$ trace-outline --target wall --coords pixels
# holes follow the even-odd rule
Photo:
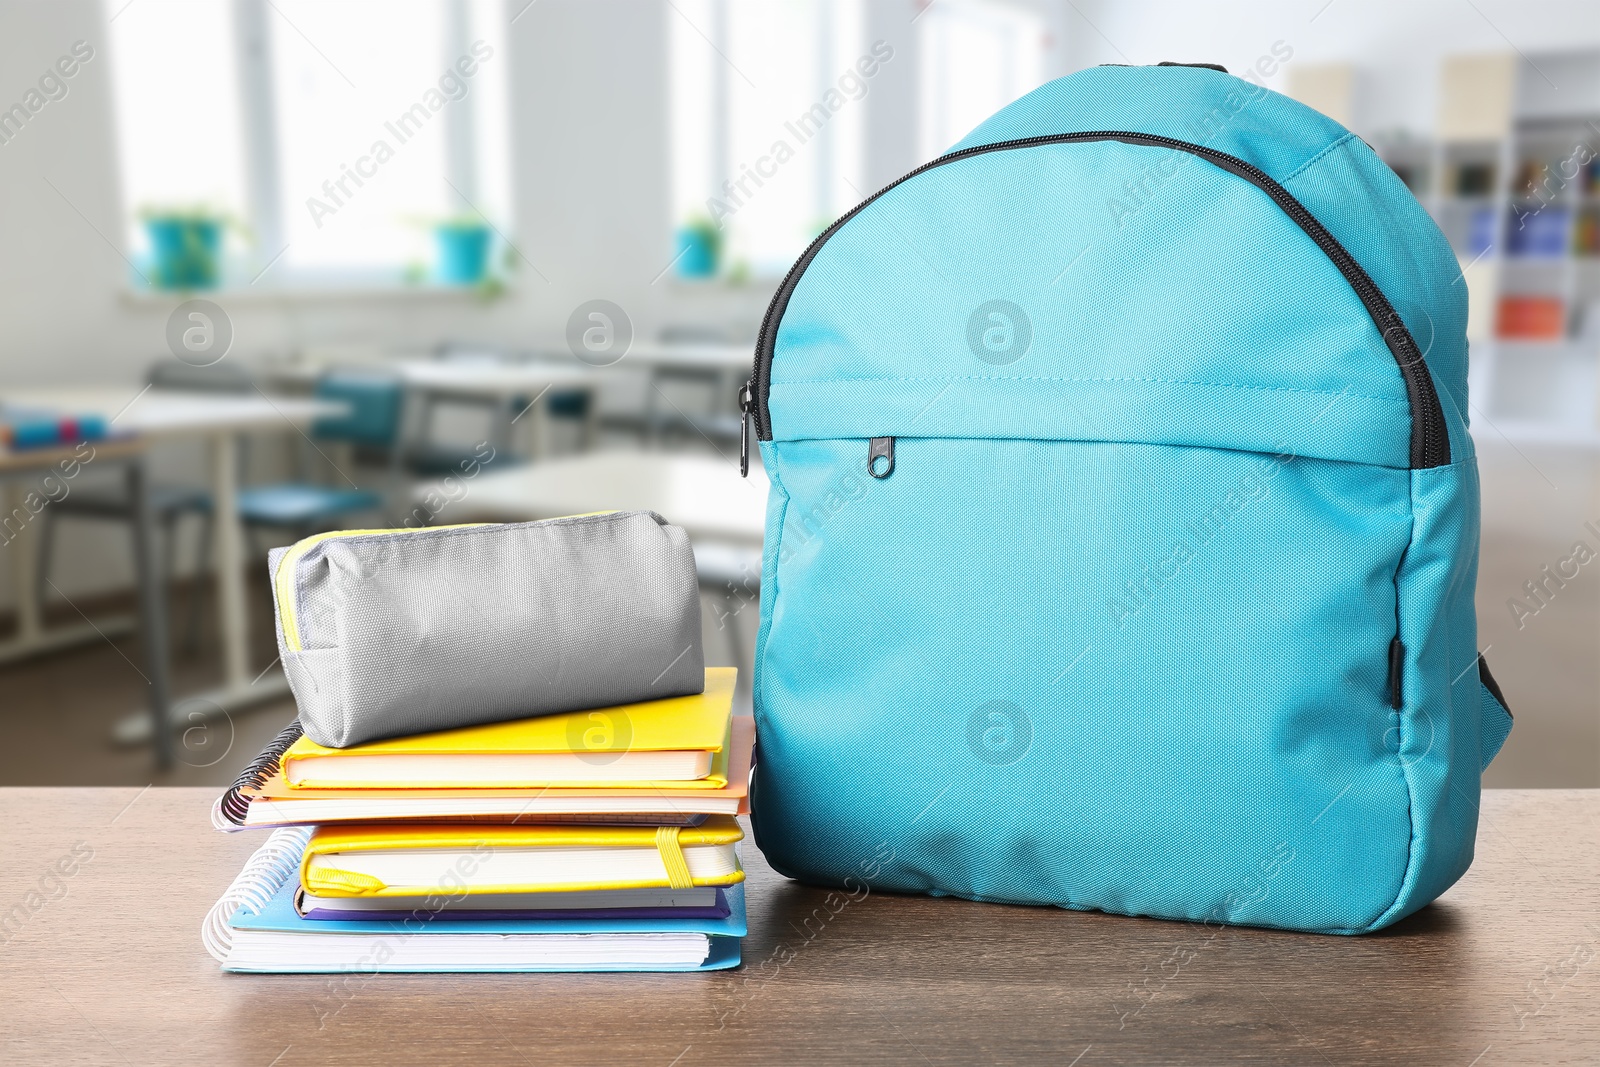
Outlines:
[[[1600,44],[1600,18],[1592,0],[1402,0],[1231,0],[1226,4],[1197,4],[1183,0],[1074,0],[1066,20],[1072,69],[1104,62],[1154,63],[1163,60],[1218,62],[1238,73],[1268,53],[1275,41],[1284,40],[1301,62],[1353,62],[1358,69],[1355,126],[1362,135],[1398,129],[1426,134],[1433,126],[1439,61],[1445,55],[1519,50],[1525,53],[1579,49]],[[1265,81],[1281,91],[1286,78],[1280,70]]]

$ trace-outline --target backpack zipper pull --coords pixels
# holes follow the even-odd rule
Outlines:
[[[869,456],[867,466],[869,474],[876,479],[885,479],[893,472],[895,464],[895,437],[876,437],[869,440]]]
[[[740,467],[741,477],[748,477],[750,450],[749,432],[753,405],[753,388],[751,379],[740,385],[737,395],[739,411],[741,415],[740,446]]]

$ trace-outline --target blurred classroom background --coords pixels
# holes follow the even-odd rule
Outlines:
[[[2,3],[0,15],[0,417],[19,438],[58,432],[68,443],[0,451],[0,784],[226,783],[292,713],[273,644],[266,550],[323,529],[552,516],[612,507],[653,507],[689,528],[699,548],[708,662],[748,665],[755,634],[764,481],[739,479],[736,386],[747,377],[758,322],[784,270],[827,223],[878,188],[945,150],[988,114],[1045,81],[1097,63],[1215,62],[1314,105],[1364,136],[1426,205],[1457,250],[1472,300],[1472,421],[1484,474],[1479,636],[1517,714],[1517,729],[1486,781],[1501,786],[1600,786],[1600,565],[1576,558],[1579,541],[1600,554],[1600,21],[1590,0],[1253,0],[1197,5],[1171,0],[346,0],[71,0]],[[149,707],[165,696],[171,733],[152,729]]]

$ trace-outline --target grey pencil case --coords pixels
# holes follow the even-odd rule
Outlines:
[[[316,535],[269,553],[280,653],[306,735],[326,747],[345,747],[382,738],[703,692],[704,668],[696,568],[687,533],[651,512],[634,510],[525,523],[336,532]]]

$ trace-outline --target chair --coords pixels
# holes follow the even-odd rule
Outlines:
[[[594,421],[590,416],[594,405],[593,390],[552,390],[545,399],[548,417],[553,421],[563,421],[577,424],[579,438],[578,451],[586,451],[593,447]]]
[[[73,518],[126,523],[131,531],[135,513],[125,483],[119,482],[113,485],[79,487],[43,512],[39,556],[37,563],[35,595],[37,603],[45,603],[54,551],[56,524],[61,519]],[[201,576],[208,570],[214,507],[210,493],[202,487],[155,485],[149,489],[151,512],[163,537],[162,570],[159,580],[163,589],[176,571],[177,530],[182,519],[193,515],[201,522],[194,574]],[[249,373],[234,363],[200,367],[165,358],[150,366],[146,379],[149,386],[159,389],[239,395],[250,392],[254,382]],[[192,583],[183,647],[191,653],[198,648],[203,605],[199,580]]]
[[[388,494],[399,484],[399,440],[404,394],[399,378],[385,373],[361,370],[333,370],[324,375],[315,385],[314,397],[344,403],[348,410],[344,415],[316,420],[308,435],[313,445],[323,441],[348,443],[355,459],[379,462],[386,472],[386,492],[354,485],[344,468],[337,468],[348,484],[339,487],[306,480],[241,489],[238,504],[240,520],[249,526],[290,529],[300,537],[335,525],[344,516],[363,511],[383,511]]]

